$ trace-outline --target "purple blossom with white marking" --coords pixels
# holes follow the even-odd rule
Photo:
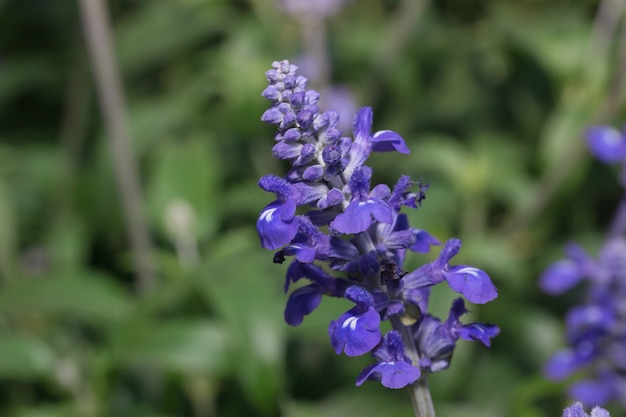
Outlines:
[[[361,108],[355,116],[353,138],[345,136],[338,130],[339,115],[334,111],[320,111],[317,105],[320,96],[316,91],[307,89],[307,79],[297,74],[297,68],[287,61],[275,62],[266,74],[269,85],[261,94],[273,103],[260,119],[277,127],[273,156],[291,162],[291,168],[283,179],[273,175],[265,175],[259,183],[262,189],[275,194],[276,199],[262,210],[256,225],[262,244],[266,249],[275,250],[274,262],[281,263],[291,259],[286,278],[285,291],[295,282],[305,278],[309,283],[290,292],[284,318],[289,325],[298,325],[319,306],[323,296],[343,298],[350,303],[347,311],[328,325],[331,344],[336,353],[356,356],[371,353],[376,362],[365,369],[357,379],[357,386],[368,380],[379,380],[385,387],[397,389],[414,383],[428,374],[447,368],[458,339],[479,341],[488,347],[499,331],[498,326],[479,323],[462,324],[459,318],[468,311],[461,297],[454,302],[448,318],[443,322],[428,313],[430,287],[446,281],[451,289],[473,303],[482,304],[497,298],[497,291],[486,272],[470,266],[449,264],[461,247],[460,239],[448,239],[436,259],[412,271],[403,271],[405,256],[411,252],[425,253],[441,243],[424,229],[411,227],[402,208],[418,209],[424,200],[428,186],[403,175],[392,188],[384,184],[371,185],[373,170],[364,164],[372,152],[398,152],[406,155],[410,151],[401,135],[391,130],[373,131],[373,110],[368,107]],[[381,325],[389,319],[394,329],[382,336]]]

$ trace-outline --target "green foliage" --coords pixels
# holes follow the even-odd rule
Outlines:
[[[0,0],[0,403],[0,417],[112,416],[394,416],[411,414],[408,396],[370,383],[357,389],[352,382],[369,359],[335,357],[327,338],[327,323],[350,307],[342,300],[327,300],[297,329],[283,324],[285,266],[272,264],[272,254],[260,248],[254,226],[259,210],[273,198],[256,187],[259,176],[270,172],[283,176],[287,167],[271,157],[273,130],[262,124],[264,73],[275,59],[297,60],[307,49],[303,21],[286,15],[274,0],[117,0],[109,2],[132,142],[141,183],[143,208],[151,240],[157,285],[143,294],[135,293],[135,267],[116,176],[75,2]],[[540,294],[535,283],[541,270],[560,256],[563,242],[576,239],[592,251],[598,247],[620,192],[613,171],[590,160],[581,140],[585,125],[601,123],[624,123],[623,92],[615,86],[621,45],[606,27],[592,26],[599,1],[430,1],[421,12],[418,0],[353,0],[324,22],[329,82],[351,88],[358,104],[374,107],[374,128],[399,131],[412,151],[411,155],[374,155],[371,161],[377,182],[393,183],[403,173],[431,184],[423,207],[409,215],[412,223],[443,240],[457,235],[465,244],[458,259],[488,271],[501,291],[498,301],[472,309],[472,318],[502,326],[491,350],[469,343],[459,345],[450,370],[431,376],[430,385],[438,413],[443,416],[483,416],[544,417],[559,415],[566,401],[563,386],[544,380],[540,366],[564,342],[562,318],[570,300],[554,300]],[[453,294],[444,286],[433,291],[433,309],[445,315]],[[408,267],[416,267],[435,255],[409,256]]]

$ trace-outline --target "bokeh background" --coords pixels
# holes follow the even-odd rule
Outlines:
[[[488,271],[501,296],[489,305],[472,307],[471,319],[498,324],[503,329],[491,348],[460,342],[450,369],[432,376],[429,383],[439,416],[558,417],[567,403],[565,384],[546,381],[540,367],[564,343],[563,314],[580,296],[577,290],[560,297],[543,296],[536,286],[541,270],[562,256],[563,244],[573,239],[595,254],[621,194],[615,171],[592,160],[583,143],[585,126],[598,123],[621,125],[626,118],[623,104],[626,45],[623,2],[586,0],[349,0],[110,0],[106,5],[112,24],[117,65],[121,75],[135,167],[139,177],[142,211],[148,231],[154,282],[139,289],[122,201],[115,182],[118,172],[100,111],[77,1],[0,0],[0,416],[22,417],[110,416],[157,417],[186,416],[384,417],[412,415],[408,392],[387,390],[372,381],[357,389],[354,379],[371,358],[335,356],[328,340],[326,325],[349,307],[345,300],[327,300],[298,328],[288,327],[281,318],[286,298],[282,291],[286,265],[272,264],[272,253],[261,249],[254,225],[259,212],[274,197],[257,189],[257,179],[266,173],[285,174],[286,166],[271,157],[274,130],[259,120],[268,103],[260,96],[272,60],[289,59],[299,65],[328,105],[340,109],[349,134],[354,110],[366,104],[374,108],[374,130],[391,129],[403,134],[412,154],[379,154],[370,159],[375,181],[393,184],[402,173],[431,184],[423,207],[410,215],[413,226],[426,229],[442,240],[459,236],[465,244],[457,260]],[[445,286],[434,291],[433,309],[445,315],[455,294]],[[433,254],[410,257],[407,269],[434,258]]]

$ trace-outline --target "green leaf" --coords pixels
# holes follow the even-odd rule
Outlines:
[[[41,406],[41,405],[21,408],[11,411],[11,415],[15,417],[65,417],[77,415],[75,404],[67,403],[68,404]]]
[[[226,24],[228,20],[223,8],[215,7],[204,11],[200,8],[166,0],[149,2],[135,13],[126,15],[117,28],[117,46],[120,58],[120,64],[125,73],[135,73],[155,65],[169,62],[174,56],[191,53],[191,49],[219,27]]]
[[[42,341],[32,338],[11,334],[0,334],[0,380],[32,380],[50,376],[54,370],[54,355],[48,346]]]
[[[138,321],[130,324],[117,334],[116,355],[118,361],[124,365],[151,365],[167,371],[188,373],[201,372],[219,373],[228,366],[230,359],[231,338],[227,329],[219,322],[207,320],[176,319],[163,323]]]
[[[287,328],[283,318],[283,313],[286,297],[281,290],[284,280],[284,267],[279,267],[271,262],[272,254],[260,248],[258,237],[250,228],[230,232],[222,238],[218,247],[211,251],[196,281],[198,286],[216,312],[234,329],[240,338],[237,342],[236,360],[237,372],[245,393],[260,411],[270,413],[283,386],[283,360],[285,352],[285,333]]]
[[[150,216],[155,226],[159,228],[178,245],[184,246],[195,239],[209,236],[217,226],[219,219],[218,214],[219,210],[218,199],[212,198],[219,179],[219,162],[210,151],[205,137],[195,137],[185,141],[180,141],[163,144],[155,158],[154,169],[149,188],[148,196]]]
[[[27,280],[3,289],[0,293],[0,314],[16,315],[34,312],[46,314],[57,314],[88,323],[117,322],[127,317],[132,309],[132,303],[129,295],[114,281],[104,274],[91,271],[73,271],[60,276],[49,275],[37,280]]]

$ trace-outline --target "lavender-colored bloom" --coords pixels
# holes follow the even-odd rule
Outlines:
[[[354,234],[362,232],[368,229],[374,220],[383,223],[391,223],[393,219],[391,209],[387,203],[380,199],[369,195],[369,183],[371,176],[371,168],[367,167],[361,167],[354,172],[349,185],[353,198],[343,213],[339,214],[330,225],[332,229],[345,234]]]
[[[276,249],[290,242],[295,236],[299,227],[295,214],[296,208],[296,204],[294,200],[289,198],[279,198],[265,207],[261,213],[256,225],[263,247],[272,250]]]
[[[334,111],[320,112],[318,107],[319,93],[307,89],[307,79],[297,74],[297,68],[287,61],[273,63],[266,75],[269,84],[262,95],[272,103],[261,119],[277,128],[273,153],[275,157],[289,161],[292,167],[283,179],[272,175],[264,176],[259,183],[261,188],[277,196],[262,212],[256,224],[262,246],[275,251],[274,262],[283,263],[288,257],[292,259],[286,274],[285,293],[291,285],[304,277],[311,282],[290,292],[284,315],[287,324],[298,325],[319,306],[323,296],[339,297],[354,303],[353,307],[328,325],[330,341],[336,353],[356,356],[371,352],[377,362],[364,370],[356,381],[359,386],[366,380],[379,380],[387,388],[400,388],[415,382],[423,372],[434,372],[446,368],[458,340],[477,340],[488,346],[499,331],[497,326],[478,323],[462,324],[458,318],[467,312],[463,299],[455,300],[447,320],[443,323],[428,313],[430,288],[444,281],[453,289],[474,303],[484,303],[496,298],[497,292],[487,273],[466,265],[452,266],[449,261],[460,251],[461,242],[457,239],[448,240],[437,259],[412,271],[403,271],[403,265],[407,251],[424,253],[440,242],[425,230],[411,227],[403,208],[418,209],[424,200],[428,186],[402,175],[392,189],[384,183],[371,187],[372,169],[364,164],[371,152],[409,152],[403,138],[396,132],[385,130],[372,133],[373,113],[367,106],[357,112],[353,127],[353,138],[343,136],[338,129],[339,115]],[[404,347],[397,328],[382,337],[381,322],[395,317],[408,328],[402,330],[414,337],[413,343]],[[411,348],[410,357],[421,357],[414,364],[404,352]]]
[[[401,136],[395,132],[386,130],[372,134],[371,132],[373,121],[373,113],[371,107],[363,107],[357,114],[354,125],[354,141],[349,153],[350,155],[350,161],[345,170],[350,177],[357,168],[361,167],[372,151],[384,152],[395,150],[408,155],[409,150]]]
[[[357,379],[356,385],[359,386],[367,380],[380,380],[383,386],[394,389],[400,389],[418,380],[421,374],[419,369],[411,365],[410,359],[405,355],[402,340],[400,334],[396,331],[392,330],[385,335],[381,344],[371,353],[378,362],[365,368]]]
[[[424,371],[435,372],[448,367],[457,342],[459,338],[472,341],[477,340],[489,347],[491,343],[490,339],[498,335],[500,331],[497,326],[474,323],[464,325],[459,321],[460,316],[468,312],[462,299],[454,300],[448,319],[443,323],[438,319],[428,315],[424,316],[413,328],[420,357],[420,366]]]
[[[381,341],[380,322],[380,315],[374,308],[374,301],[372,295],[363,288],[358,286],[350,286],[345,293],[345,297],[357,304],[356,306],[345,313],[337,320],[330,323],[328,331],[330,336],[333,347],[338,354],[344,351],[347,356],[358,356],[371,351]]]
[[[307,278],[313,282],[309,285],[299,288],[290,294],[284,314],[286,323],[297,327],[303,320],[305,315],[310,314],[319,304],[323,295],[338,297],[342,296],[350,284],[347,280],[333,278],[317,266],[296,261],[289,266],[286,276],[285,291],[287,293],[290,283],[295,282],[302,278]]]
[[[475,303],[482,304],[497,298],[497,290],[489,277],[484,271],[471,267],[463,265],[455,266],[450,266],[449,261],[459,252],[462,242],[458,239],[450,239],[446,244],[439,255],[438,259],[417,269],[410,273],[405,278],[405,291],[408,293],[413,290],[428,286],[434,285],[445,280],[453,290],[465,296],[470,302]]]
[[[562,417],[611,417],[607,410],[597,406],[592,409],[591,415],[587,414],[584,410],[582,403],[578,402],[568,407],[564,411]]]

